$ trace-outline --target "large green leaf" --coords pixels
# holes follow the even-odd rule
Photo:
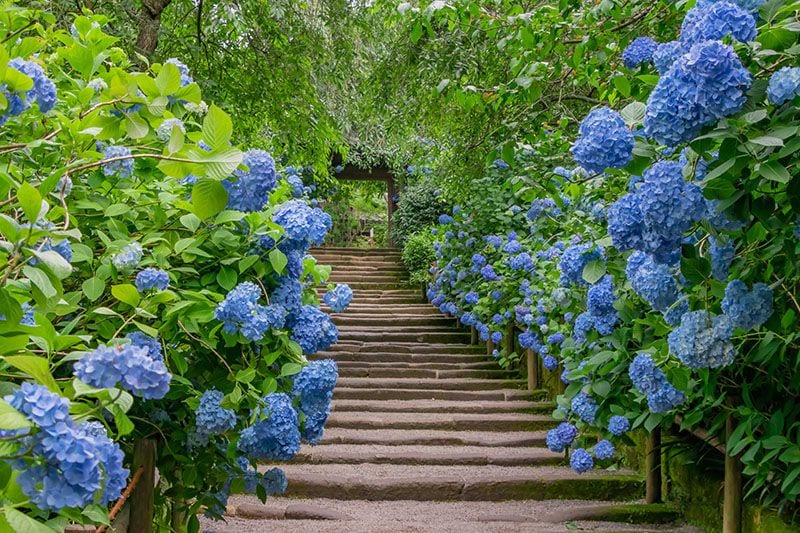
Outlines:
[[[232,135],[233,129],[232,121],[227,113],[215,105],[211,105],[202,125],[203,141],[213,150],[227,147]]]
[[[212,179],[205,178],[197,180],[192,190],[192,208],[196,216],[202,220],[210,218],[223,210],[227,204],[228,200],[228,194],[224,186],[219,181]]]
[[[30,376],[39,383],[45,386],[53,392],[60,393],[60,390],[50,371],[48,359],[42,357],[31,355],[19,355],[15,356],[7,356],[3,358],[8,364]]]

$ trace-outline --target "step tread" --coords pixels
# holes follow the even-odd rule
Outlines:
[[[367,431],[343,428],[326,428],[322,442],[323,444],[346,443],[378,444],[395,446],[418,445],[422,444],[429,445],[497,446],[509,447],[516,446],[544,446],[546,431],[511,431],[505,432],[469,431],[394,429],[376,429]]]
[[[428,446],[422,445],[392,446],[369,444],[360,445],[346,444],[323,444],[316,446],[304,446],[297,457],[302,461],[314,463],[390,463],[394,464],[403,463],[448,465],[453,464],[473,464],[478,465],[493,464],[504,465],[541,464],[545,463],[554,464],[564,460],[563,454],[554,453],[545,448],[458,446]]]
[[[490,413],[505,412],[516,412],[535,409],[540,412],[545,412],[552,409],[554,405],[550,402],[513,401],[464,401],[430,400],[357,400],[336,399],[332,405],[332,411],[337,412],[368,412],[401,413],[482,412]]]

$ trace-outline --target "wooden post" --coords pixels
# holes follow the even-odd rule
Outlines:
[[[495,348],[494,343],[491,339],[491,338],[486,341],[486,355],[491,356]]]
[[[531,347],[526,350],[527,378],[527,389],[530,393],[539,388],[539,379],[538,358]]]
[[[394,210],[394,201],[393,199],[395,192],[393,176],[390,175],[387,179],[387,229],[387,243],[389,247],[393,247],[394,243],[392,235],[392,218]]]
[[[470,326],[470,335],[471,333],[470,344],[472,345],[476,345],[479,343],[479,339],[477,330],[474,326]]]
[[[656,427],[649,433],[646,446],[646,503],[650,504],[657,503],[661,503],[662,499],[661,444],[661,431],[660,427]]]
[[[727,447],[725,457],[724,497],[723,508],[723,533],[742,533],[742,464],[739,458],[732,456],[729,452]],[[735,428],[733,416],[729,415],[726,421],[726,432],[728,439]]]
[[[513,322],[509,322],[506,330],[504,342],[504,348],[508,356],[515,351],[515,325]]]
[[[130,499],[130,525],[129,530],[139,533],[152,533],[153,527],[155,479],[156,447],[156,441],[152,439],[142,439],[135,442],[132,466],[134,471],[141,467],[143,468],[142,474],[137,486]]]

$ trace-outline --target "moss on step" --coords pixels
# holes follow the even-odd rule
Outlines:
[[[633,524],[662,524],[671,523],[683,517],[677,507],[671,504],[631,504],[627,505],[605,506],[598,509],[596,513],[593,513],[590,519],[594,521],[619,522]]]

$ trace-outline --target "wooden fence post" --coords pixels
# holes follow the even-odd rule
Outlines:
[[[491,338],[486,341],[486,355],[491,356],[495,348],[494,343],[491,339]]]
[[[509,322],[506,331],[504,342],[504,348],[506,352],[506,355],[510,355],[511,353],[515,352],[516,345],[516,341],[515,334],[516,333],[515,326],[514,322]]]
[[[152,439],[140,439],[135,442],[132,466],[135,472],[140,466],[143,470],[139,482],[130,499],[130,509],[129,530],[138,533],[152,533],[153,527],[155,479],[156,447],[156,441]]]
[[[723,533],[741,533],[742,529],[742,464],[739,458],[732,456],[729,451],[729,447],[726,441],[724,489],[723,514]],[[726,434],[729,439],[735,427],[733,417],[729,415],[726,421]]]
[[[526,351],[527,379],[527,389],[530,393],[539,388],[539,379],[538,358],[532,348],[528,348]]]
[[[646,446],[646,459],[645,463],[646,469],[646,503],[650,504],[662,502],[662,496],[661,443],[661,427],[656,427],[649,433]]]
[[[470,344],[473,345],[477,345],[479,342],[478,332],[476,328],[474,326],[470,326],[470,335],[471,333]]]

